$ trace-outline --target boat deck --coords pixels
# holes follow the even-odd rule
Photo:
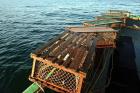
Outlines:
[[[40,82],[43,87],[47,87],[56,91],[56,92],[67,93],[84,93],[95,92],[95,90],[94,90],[96,82],[100,76],[100,75],[104,69],[106,63],[110,61],[114,48],[116,48],[116,41],[119,32],[120,41],[119,42],[118,48],[116,49],[118,54],[116,57],[119,57],[114,60],[122,65],[118,68],[120,69],[125,68],[125,72],[126,71],[132,71],[136,68],[130,68],[128,67],[134,64],[135,60],[137,60],[136,62],[137,64],[139,60],[136,58],[140,58],[140,56],[136,57],[134,50],[134,48],[139,50],[139,46],[135,43],[133,46],[132,40],[130,40],[130,38],[125,39],[121,38],[122,33],[127,31],[122,31],[122,28],[127,26],[126,21],[128,17],[130,14],[130,12],[124,11],[114,10],[110,11],[104,14],[104,16],[110,17],[114,16],[115,17],[117,16],[122,17],[117,20],[114,18],[110,18],[110,19],[103,17],[103,19],[98,19],[96,20],[83,23],[84,26],[78,27],[67,27],[65,32],[64,32],[57,37],[52,40],[43,47],[31,54],[31,58],[33,58],[32,72],[29,78],[32,82]],[[139,65],[136,71],[140,72]],[[119,30],[115,30],[115,28],[120,29],[121,29],[120,33]],[[125,65],[127,62],[129,65]],[[124,73],[125,76],[125,74],[129,76],[128,74]],[[134,46],[135,44],[138,46]],[[130,78],[131,80],[131,75]]]
[[[140,62],[140,45],[139,41],[140,41],[139,37],[140,33],[140,30],[124,29],[124,31],[120,34],[120,38],[118,43],[114,57],[114,68],[112,74],[112,78],[109,86],[106,91],[106,93],[140,93]]]

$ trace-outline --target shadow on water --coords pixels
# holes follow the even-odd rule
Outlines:
[[[8,68],[3,72],[6,73],[3,77],[3,78],[0,79],[1,80],[0,89],[0,93],[20,93],[24,90],[22,89],[26,89],[27,86],[31,84],[31,82],[29,82],[27,76],[28,78],[29,70],[23,69],[19,70],[13,73],[13,71],[15,71],[15,68],[11,68],[11,66],[8,70]],[[0,69],[1,71],[4,69]],[[1,72],[0,74],[2,75]]]
[[[135,53],[134,44],[132,40],[132,37],[126,36],[120,36],[120,40],[119,38],[117,45],[118,43],[116,50],[115,49],[114,60],[114,68],[113,68],[111,81],[109,86],[106,90],[106,93],[140,93],[140,82],[137,71],[135,60],[136,56]]]

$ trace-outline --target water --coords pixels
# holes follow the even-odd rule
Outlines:
[[[105,11],[109,9],[123,9],[128,10],[134,13],[135,14],[140,14],[140,1],[138,0],[31,0],[0,0],[0,55],[0,93],[21,93],[25,88],[31,84],[28,79],[29,74],[31,70],[32,61],[29,56],[31,52],[32,52],[37,48],[46,43],[49,39],[53,38],[63,31],[65,26],[80,25],[83,21],[87,20],[91,20],[94,17]]]

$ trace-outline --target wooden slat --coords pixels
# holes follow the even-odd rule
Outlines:
[[[94,61],[93,60],[95,59],[93,59],[95,55],[96,41],[98,40],[94,39],[91,43],[92,43],[89,50],[88,54],[83,65],[80,69],[82,71],[86,73],[89,69],[91,67],[89,66],[95,63],[93,63]]]
[[[73,60],[71,64],[70,63],[70,68],[75,69],[75,70],[79,69],[80,65],[84,64],[83,63],[84,60],[83,59],[86,55],[85,54],[86,50],[84,48],[80,47],[76,49],[76,55],[75,55]],[[82,63],[82,64],[81,64],[81,63]]]
[[[51,40],[41,48],[38,49],[33,53],[39,55],[40,54],[50,46],[56,41],[59,39],[61,39],[59,38],[63,36],[68,33],[70,32],[68,31],[66,31],[64,32],[53,39]]]

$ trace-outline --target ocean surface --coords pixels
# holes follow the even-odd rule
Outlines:
[[[110,9],[118,9],[127,10],[134,13],[135,14],[139,14],[140,16],[140,0],[0,0],[0,93],[20,93],[30,85],[31,83],[28,79],[28,77],[31,71],[32,59],[30,59],[30,53],[32,52],[43,45],[48,41],[56,36],[60,33],[64,31],[64,27],[68,26],[72,26],[81,25],[81,23],[87,20],[92,20],[96,16]],[[139,39],[139,35],[134,35],[137,33],[132,33],[135,39]],[[138,54],[140,54],[140,50],[139,52],[137,51]]]

